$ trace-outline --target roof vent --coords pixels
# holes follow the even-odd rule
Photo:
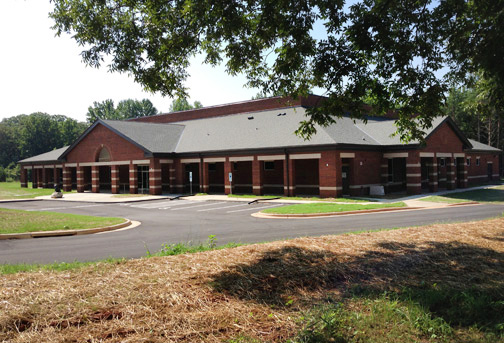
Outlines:
[[[255,117],[252,116],[248,117],[248,120],[253,120],[254,118]]]
[[[281,113],[277,114],[277,116],[284,116],[287,114],[285,113]]]

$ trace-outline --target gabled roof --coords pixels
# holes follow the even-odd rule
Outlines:
[[[494,152],[498,153],[503,151],[502,150],[482,143],[475,140],[469,139],[469,140],[472,145],[472,149],[468,149],[467,151],[472,151],[476,152],[480,151],[487,152]]]
[[[29,163],[48,162],[58,162],[60,161],[60,157],[63,153],[68,147],[69,146],[65,146],[65,147],[57,149],[38,155],[19,161],[18,163]]]
[[[182,125],[174,124],[153,124],[149,123],[125,121],[107,120],[97,120],[59,157],[63,158],[77,145],[98,125],[102,125],[136,146],[148,154],[171,152],[174,151],[182,132],[184,128]]]

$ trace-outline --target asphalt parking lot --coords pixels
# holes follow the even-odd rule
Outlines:
[[[48,263],[58,261],[89,261],[112,257],[134,258],[145,256],[147,251],[154,252],[160,249],[163,243],[170,244],[182,242],[198,243],[206,241],[209,235],[216,235],[218,244],[224,244],[228,242],[252,243],[286,239],[305,236],[315,236],[346,233],[355,231],[424,225],[434,223],[476,220],[499,216],[504,210],[503,205],[482,205],[363,214],[311,219],[268,219],[252,217],[252,213],[284,204],[264,201],[248,205],[248,202],[184,200],[161,200],[131,203],[116,203],[104,204],[57,201],[40,201],[9,203],[2,203],[0,207],[37,211],[48,211],[100,216],[122,217],[141,222],[141,225],[135,228],[90,235],[0,241],[0,263]]]

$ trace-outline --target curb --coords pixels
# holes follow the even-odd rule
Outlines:
[[[472,205],[476,205],[481,203],[474,201],[469,201],[467,202],[457,203],[449,204],[448,206],[452,207],[455,206],[459,206]]]
[[[27,198],[23,199],[10,199],[0,200],[0,204],[5,203],[22,202],[40,201],[44,200],[43,199],[31,198]]]
[[[125,203],[146,202],[150,201],[169,200],[174,200],[174,198],[161,198],[159,199],[148,199],[134,200],[114,201],[99,201],[79,200],[55,199],[37,199],[35,200],[42,201],[57,201],[61,202],[63,201],[69,203],[76,202],[81,203],[85,203],[106,204],[118,204]]]
[[[356,214],[364,214],[369,213],[384,212],[406,210],[412,210],[421,209],[421,207],[393,207],[389,208],[375,209],[338,212],[321,213],[303,214],[277,214],[258,212],[252,214],[252,216],[260,218],[285,218],[289,219],[298,218],[314,218],[323,217],[336,216]]]
[[[112,226],[97,228],[77,230],[63,230],[39,232],[34,232],[11,234],[0,234],[0,240],[15,239],[22,239],[37,238],[46,237],[67,236],[80,235],[93,234],[103,232],[111,231],[121,229],[133,224],[128,218],[124,223],[118,224]]]

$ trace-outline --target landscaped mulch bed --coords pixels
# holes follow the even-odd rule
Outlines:
[[[504,217],[480,222],[438,225],[380,232],[298,239],[194,254],[134,260],[116,264],[101,264],[69,272],[39,272],[0,276],[0,341],[24,342],[221,342],[243,337],[260,341],[281,342],[295,336],[302,324],[298,319],[315,304],[328,299],[343,300],[358,287],[369,292],[399,292],[405,287],[431,285],[462,291],[475,288],[492,294],[504,290]]]

